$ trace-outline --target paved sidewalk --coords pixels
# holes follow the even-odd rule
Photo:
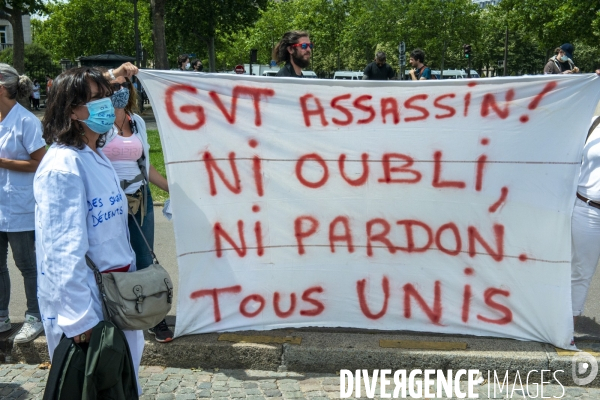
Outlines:
[[[319,400],[338,399],[340,395],[340,377],[334,374],[277,372],[254,370],[204,370],[169,368],[149,366],[140,369],[140,378],[144,393],[140,398],[144,400],[191,399],[212,399],[227,400],[231,399],[268,400],[282,399],[287,400]],[[37,365],[19,364],[0,365],[0,399],[42,399],[48,370],[39,369]],[[544,385],[544,398],[552,397],[567,399],[600,399],[600,389],[581,387],[563,387],[557,384]],[[475,389],[480,399],[493,398],[497,399],[506,398],[506,385],[503,394],[497,389],[495,397],[493,391],[493,387],[484,382]],[[531,398],[540,397],[541,392],[536,395],[536,386],[530,385]],[[380,387],[378,383],[375,390],[375,398],[381,398]],[[512,398],[523,398],[520,391],[515,391]],[[386,393],[391,394],[394,388],[393,384],[386,389]],[[364,384],[361,390],[362,398],[366,398]],[[463,382],[462,389],[466,392],[466,386]],[[436,388],[435,383],[432,392]]]

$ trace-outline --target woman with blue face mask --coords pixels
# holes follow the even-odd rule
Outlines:
[[[113,90],[112,103],[115,109],[115,121],[110,131],[106,133],[106,142],[103,151],[114,167],[131,208],[128,222],[131,244],[136,256],[136,263],[137,269],[144,269],[153,263],[153,259],[143,237],[153,249],[154,245],[154,214],[153,201],[148,183],[152,183],[168,193],[169,189],[167,180],[150,164],[148,139],[144,120],[138,115],[133,112],[138,104],[136,93],[130,80],[125,77],[118,77],[110,82]],[[162,343],[172,341],[173,333],[164,320],[148,332],[154,335],[156,340]],[[142,228],[144,238],[135,222],[134,217]]]
[[[51,360],[63,334],[83,349],[90,340],[93,330],[103,319],[102,304],[93,271],[87,266],[86,256],[92,260],[101,272],[135,272],[135,254],[129,242],[129,231],[127,217],[127,203],[118,178],[109,160],[102,151],[107,132],[113,128],[115,114],[111,99],[112,87],[100,69],[82,67],[68,70],[55,79],[47,101],[43,126],[43,139],[50,146],[35,175],[33,188],[36,205],[35,218],[35,230],[38,266],[38,297],[42,321],[46,335]],[[124,331],[137,377],[144,344],[143,331]],[[114,71],[114,75],[132,73],[120,68]],[[139,394],[139,385],[129,389]]]

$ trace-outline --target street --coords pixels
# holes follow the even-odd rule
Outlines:
[[[170,400],[215,399],[222,400],[237,399],[260,400],[274,399],[297,400],[324,400],[340,398],[340,377],[334,374],[279,372],[248,370],[201,370],[157,367],[141,367],[140,380],[144,392],[140,400]],[[40,370],[36,365],[0,365],[0,398],[25,399],[41,399],[49,370]],[[563,387],[557,384],[544,385],[543,394],[546,399],[551,397],[567,399],[581,398],[590,399],[600,399],[600,388],[574,387]],[[506,394],[512,392],[512,385],[504,387],[504,394],[496,385],[496,395],[493,391],[494,385],[490,386],[484,382],[473,389],[480,399],[493,398],[506,398]],[[540,396],[539,388],[530,384],[529,391],[532,399]],[[374,389],[375,396],[370,398],[383,398],[378,384]],[[364,382],[361,388],[361,398],[367,398]],[[386,394],[391,395],[394,387],[393,383],[386,388]],[[512,398],[523,398],[519,390],[515,390]],[[415,390],[417,390],[422,381],[415,381]],[[466,385],[463,381],[460,388],[466,393]],[[436,384],[434,383],[430,392],[435,393]]]

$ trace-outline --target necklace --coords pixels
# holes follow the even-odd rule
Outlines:
[[[126,114],[121,125],[118,130],[118,134],[121,136],[123,136],[123,131],[122,129],[127,119],[127,114]]]

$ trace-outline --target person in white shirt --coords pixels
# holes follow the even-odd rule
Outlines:
[[[23,276],[27,305],[24,324],[14,339],[16,343],[30,342],[43,331],[37,297],[37,278],[34,229],[34,207],[33,184],[34,174],[46,151],[39,119],[18,103],[17,99],[27,99],[31,93],[32,83],[28,77],[19,75],[15,69],[6,64],[0,64],[0,333],[11,329],[8,306],[10,301],[11,286],[7,263],[8,247],[10,245],[15,263]]]
[[[51,359],[63,333],[77,343],[89,342],[92,330],[103,318],[101,299],[93,272],[86,264],[87,255],[101,272],[130,272],[136,270],[135,255],[130,245],[127,218],[127,201],[113,167],[101,150],[107,132],[112,128],[114,121],[114,109],[111,101],[112,89],[102,71],[96,68],[81,67],[68,70],[57,77],[49,96],[44,117],[43,136],[47,144],[51,145],[36,174],[34,182],[36,233],[38,257],[38,294],[43,323]],[[128,341],[137,377],[144,344],[143,331],[123,331]],[[132,74],[132,71],[120,67],[114,71],[114,75]]]
[[[572,216],[571,228],[572,232],[572,262],[571,285],[572,307],[575,325],[577,318],[582,314],[591,281],[600,257],[600,117],[596,117],[592,122],[591,131],[584,145],[582,163],[580,169],[575,205]]]

